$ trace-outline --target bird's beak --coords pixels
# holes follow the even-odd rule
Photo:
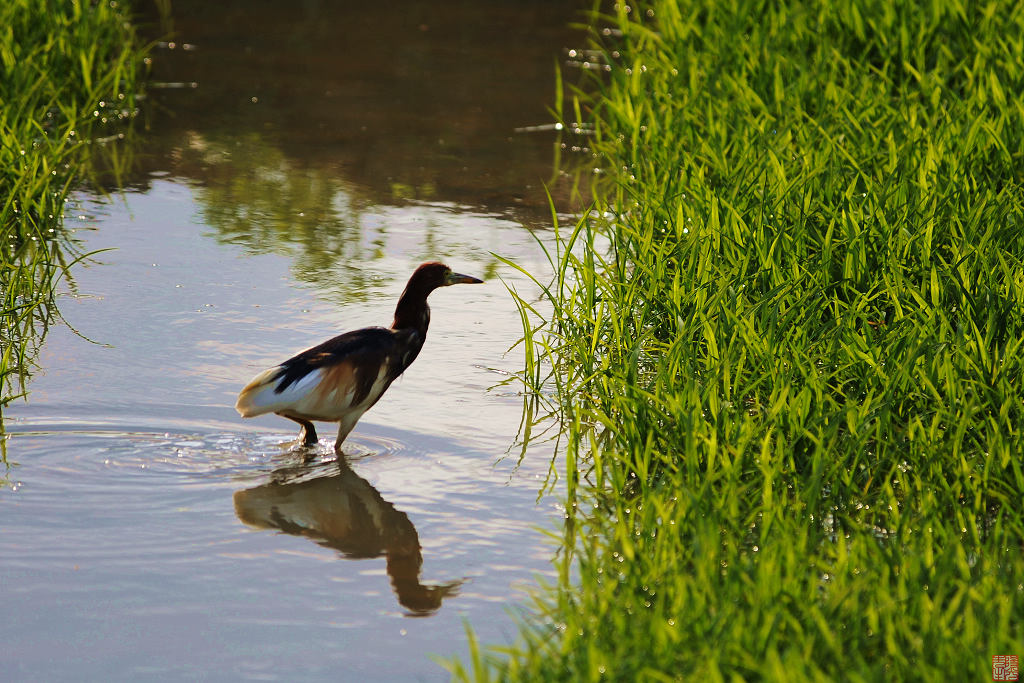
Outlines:
[[[451,272],[447,275],[445,285],[461,284],[467,284],[482,283],[483,280],[470,276]]]

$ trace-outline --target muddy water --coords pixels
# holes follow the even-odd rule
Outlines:
[[[539,576],[550,575],[552,549],[541,532],[558,525],[557,497],[536,497],[548,473],[551,444],[534,444],[520,461],[517,440],[524,406],[509,375],[520,369],[521,354],[505,352],[520,334],[518,314],[500,278],[525,293],[530,285],[491,254],[497,252],[539,272],[545,263],[533,235],[543,238],[544,183],[562,187],[551,171],[553,138],[515,134],[514,128],[546,122],[554,60],[575,37],[562,27],[577,16],[575,3],[377,3],[388,8],[319,3],[175,3],[173,15],[151,20],[176,29],[175,46],[154,53],[154,81],[188,86],[155,90],[137,140],[123,144],[121,181],[128,190],[106,197],[80,191],[68,213],[69,246],[84,252],[110,248],[76,267],[59,303],[65,322],[49,328],[26,399],[4,409],[6,467],[0,466],[0,629],[6,680],[438,680],[447,675],[429,656],[464,655],[466,619],[485,642],[504,643],[515,636],[514,608]],[[439,259],[488,283],[440,290],[433,295],[431,332],[419,359],[362,420],[348,440],[346,462],[335,461],[327,424],[316,457],[307,464],[292,448],[293,424],[272,416],[243,422],[231,408],[238,389],[257,371],[333,334],[364,325],[387,324],[410,270],[425,259]]]

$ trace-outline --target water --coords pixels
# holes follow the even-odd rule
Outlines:
[[[517,633],[512,614],[540,576],[552,577],[552,547],[540,531],[558,526],[557,496],[537,497],[549,472],[552,444],[532,444],[521,461],[516,444],[523,402],[509,376],[521,368],[521,351],[505,352],[521,334],[518,313],[501,279],[529,294],[530,284],[491,255],[494,251],[538,272],[546,262],[528,226],[544,240],[542,185],[551,168],[553,138],[514,135],[512,128],[545,121],[553,58],[570,37],[560,27],[573,18],[571,4],[502,3],[421,9],[414,3],[354,9],[243,3],[174,3],[174,27],[198,49],[157,52],[154,78],[200,86],[158,92],[144,117],[149,129],[132,148],[124,191],[108,198],[80,191],[66,219],[72,247],[83,252],[112,248],[75,267],[59,301],[65,323],[50,327],[25,400],[4,410],[6,469],[0,467],[0,589],[5,680],[439,680],[447,675],[429,656],[465,654],[464,620],[488,643],[509,642]],[[238,389],[260,369],[346,329],[389,323],[398,296],[415,264],[435,257],[488,283],[435,291],[428,341],[414,365],[361,420],[346,444],[347,465],[333,460],[331,426],[323,425],[317,456],[309,463],[291,448],[296,426],[274,415],[242,421],[232,408]]]

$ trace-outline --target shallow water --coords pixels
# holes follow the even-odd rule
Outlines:
[[[336,304],[330,294],[295,279],[284,255],[254,255],[205,235],[188,187],[161,180],[145,195],[128,194],[124,202],[93,208],[83,247],[119,246],[76,272],[76,296],[63,296],[61,311],[71,325],[50,330],[27,403],[16,402],[6,411],[8,487],[1,489],[0,561],[6,618],[0,621],[0,638],[17,654],[14,671],[27,678],[135,676],[145,674],[291,677],[295,674],[378,673],[391,677],[444,677],[426,655],[462,652],[464,617],[487,639],[499,643],[515,632],[506,610],[538,574],[549,574],[551,550],[537,530],[559,519],[553,497],[535,501],[549,467],[550,447],[538,446],[519,466],[515,442],[523,407],[513,385],[494,387],[519,368],[518,353],[503,353],[519,331],[517,313],[498,279],[488,248],[500,248],[530,267],[540,267],[532,238],[511,221],[427,206],[390,210],[389,230],[415,252],[423,222],[444,222],[448,231],[431,251],[446,257],[457,243],[461,270],[492,275],[486,285],[439,290],[432,298],[433,323],[421,357],[362,420],[347,443],[351,473],[332,460],[332,432],[324,430],[317,460],[306,467],[290,446],[297,433],[290,422],[271,416],[243,422],[231,408],[236,391],[258,369],[340,329],[388,321],[408,268],[408,254],[387,255],[366,267],[365,300]],[[452,586],[448,597],[424,610],[429,587]],[[460,241],[470,233],[491,236],[468,253]],[[427,620],[404,617],[437,609]],[[347,537],[335,527],[361,527]],[[325,506],[329,499],[363,501]]]
[[[0,467],[0,592],[6,680],[239,680],[438,680],[447,675],[428,655],[464,655],[466,619],[484,642],[502,643],[516,636],[513,613],[539,575],[551,576],[552,547],[540,530],[558,525],[557,495],[537,499],[550,466],[551,443],[533,444],[520,462],[517,441],[523,402],[509,376],[521,368],[521,351],[505,352],[521,334],[518,313],[501,279],[527,293],[530,284],[491,255],[494,251],[538,272],[546,261],[529,229],[545,200],[536,169],[550,168],[552,140],[524,140],[503,174],[479,173],[509,142],[511,121],[530,126],[542,115],[551,83],[531,74],[549,71],[562,43],[552,31],[555,12],[532,6],[507,40],[535,34],[529,68],[481,71],[479,50],[501,47],[494,34],[441,44],[404,44],[413,56],[439,53],[452,70],[467,62],[472,66],[444,78],[469,101],[481,101],[482,115],[447,123],[440,103],[397,148],[388,129],[359,137],[379,175],[354,169],[351,137],[325,138],[310,146],[308,120],[288,123],[290,103],[268,108],[269,118],[249,117],[226,83],[262,82],[266,93],[322,76],[322,24],[303,17],[312,38],[303,43],[300,21],[261,2],[255,7],[248,36],[266,31],[265,58],[247,62],[229,2],[216,22],[197,4],[176,25],[200,47],[156,74],[169,81],[198,79],[200,87],[159,96],[125,177],[126,191],[104,198],[80,191],[68,214],[69,244],[84,252],[113,247],[76,266],[59,302],[66,323],[50,327],[25,400],[4,409],[6,469]],[[256,372],[340,331],[390,322],[395,302],[415,264],[435,257],[488,283],[435,291],[428,340],[416,363],[361,420],[347,442],[347,466],[332,457],[333,430],[323,424],[317,458],[307,464],[291,447],[295,425],[273,415],[243,422],[232,409],[237,390]],[[380,76],[358,116],[411,116],[401,94],[409,79]],[[425,153],[411,174],[403,156],[438,125],[450,125],[465,143],[458,155]],[[414,23],[406,38],[453,30],[456,20],[441,12],[425,30]],[[525,101],[519,114],[488,115],[486,91],[503,102]],[[466,183],[442,183],[456,163],[471,171]],[[494,20],[513,26],[513,4],[498,4]],[[373,41],[353,26],[346,34],[368,51]],[[358,79],[342,74],[338,86],[358,90]],[[422,77],[432,63],[411,58]]]

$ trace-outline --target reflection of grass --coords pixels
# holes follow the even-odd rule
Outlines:
[[[22,392],[31,360],[53,315],[53,297],[57,279],[70,267],[62,249],[66,239],[62,216],[70,187],[82,175],[85,164],[100,156],[108,166],[120,166],[116,145],[109,145],[103,137],[133,115],[141,55],[125,15],[114,3],[38,2],[31,0],[8,0],[0,5],[0,190],[0,377],[2,381],[0,407]]]
[[[301,280],[331,289],[337,288],[342,280],[345,298],[351,300],[365,297],[369,280],[360,265],[370,259],[383,255],[383,251],[368,248],[362,244],[360,216],[366,204],[328,168],[297,165],[273,145],[254,134],[203,137],[194,132],[188,136],[178,161],[183,168],[201,168],[204,181],[195,194],[204,211],[204,221],[216,229],[217,240],[242,246],[254,253],[287,252],[293,257],[296,274]]]
[[[203,221],[216,230],[215,238],[255,253],[286,253],[291,257],[296,278],[316,286],[320,293],[341,302],[363,300],[372,292],[374,282],[366,264],[392,253],[394,231],[387,217],[389,209],[368,197],[365,190],[344,180],[336,166],[296,161],[262,135],[234,132],[205,135],[190,131],[174,153],[180,174],[202,177],[194,192],[203,212]],[[417,219],[415,248],[423,260],[443,258],[460,252],[437,237],[446,229],[424,211]],[[434,188],[429,185],[415,187],[394,183],[391,198],[401,204],[407,201],[423,201],[433,196]],[[399,241],[397,251],[410,246]]]
[[[346,196],[342,183],[321,168],[298,168],[274,146],[260,139],[260,135],[231,136],[224,140],[203,137],[195,132],[188,137],[183,165],[198,165],[204,168],[204,184],[199,188],[198,197],[205,214],[205,221],[216,228],[222,241],[241,245],[257,253],[273,252],[282,244],[302,245],[311,250],[329,250],[357,240],[350,239],[353,235],[338,235],[339,244],[333,246],[331,236],[351,227],[351,222],[339,210],[338,201]]]
[[[532,339],[555,366],[556,405],[568,434],[569,499],[559,584],[539,602],[520,646],[500,657],[474,652],[474,676],[536,680],[911,679],[986,678],[994,654],[1016,654],[1024,637],[1024,464],[1024,204],[1021,171],[1024,166],[1024,9],[1018,4],[765,3],[754,0],[679,5],[669,0],[622,9],[614,20],[624,34],[593,109],[598,128],[593,145],[612,177],[599,204],[604,219],[584,219],[555,261],[558,279],[548,293],[555,310],[546,330]],[[595,229],[612,240],[609,252],[593,248]]]

